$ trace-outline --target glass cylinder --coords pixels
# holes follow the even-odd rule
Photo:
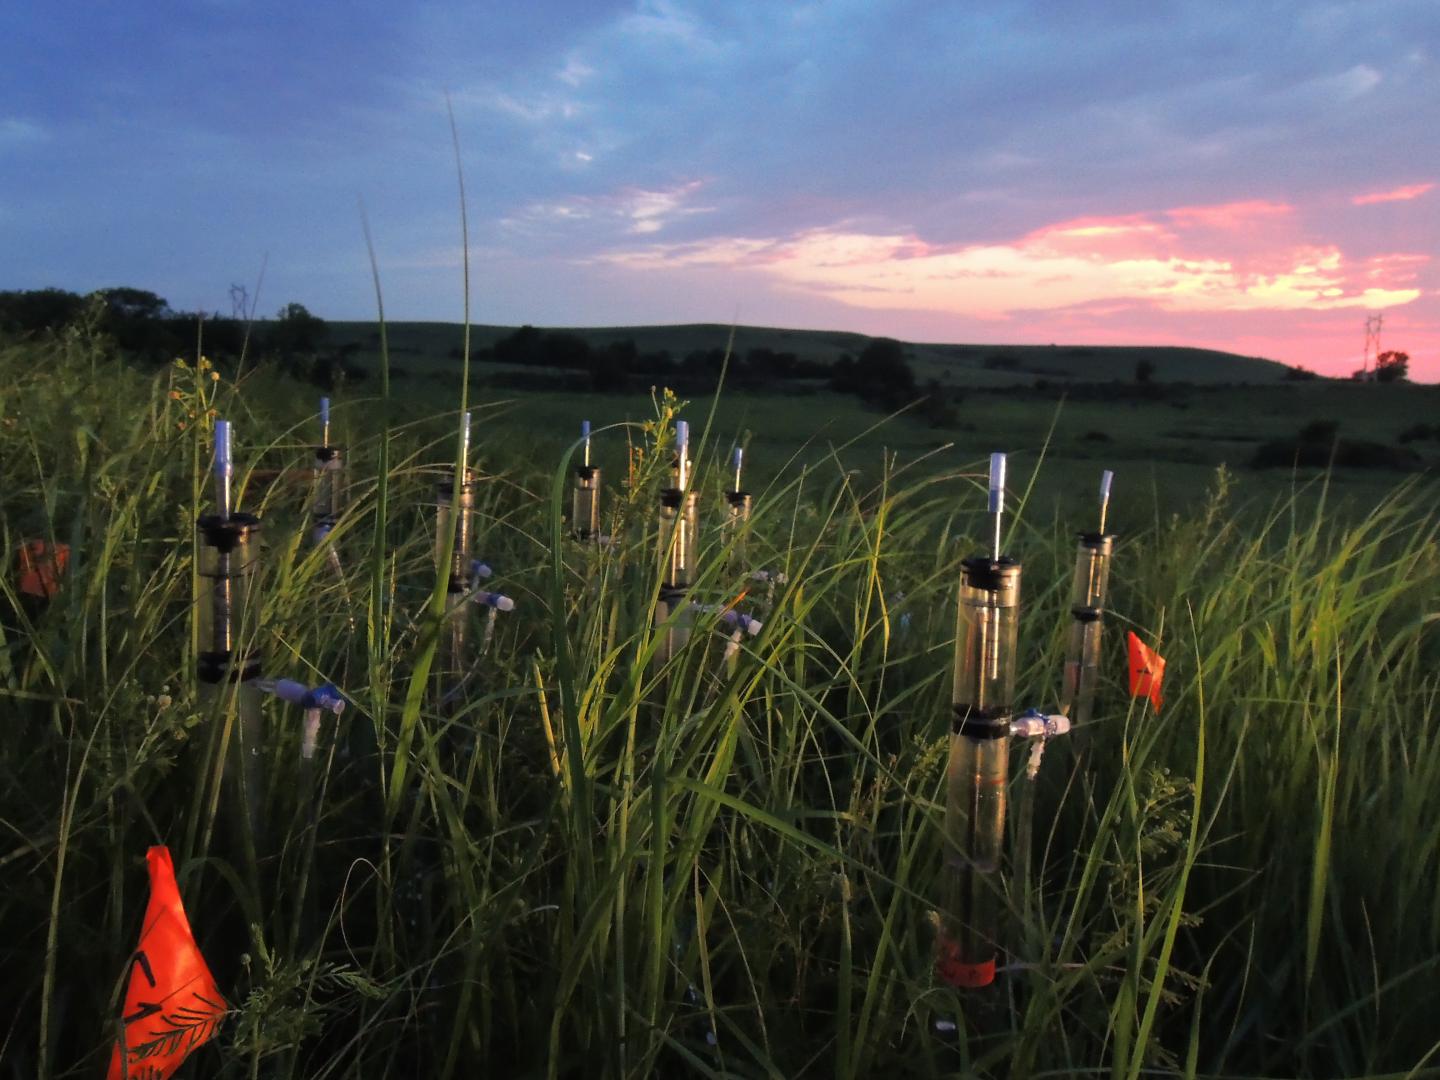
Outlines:
[[[259,675],[259,660],[250,656],[257,644],[260,604],[257,582],[261,520],[249,514],[232,514],[227,517],[203,515],[197,523],[199,538],[199,587],[195,613],[200,651],[199,676],[202,682],[216,683],[229,679],[249,679]]]
[[[743,526],[750,519],[753,503],[752,496],[747,492],[737,490],[726,493],[727,507],[727,514],[722,531],[722,543],[730,565],[744,568],[745,560]]]
[[[673,488],[661,492],[660,505],[660,557],[662,561],[662,588],[669,590],[683,590],[693,584],[696,572],[695,560],[698,546],[698,496],[696,492],[685,493]]]
[[[317,524],[333,525],[343,512],[345,493],[343,448],[334,446],[316,447],[313,466],[314,476],[314,492],[311,508],[311,515]]]
[[[1103,620],[1099,610],[1077,608],[1073,613],[1073,619],[1068,634],[1059,711],[1070,718],[1072,725],[1079,726],[1088,723],[1091,714],[1098,681]]]
[[[1096,533],[1080,534],[1072,590],[1072,608],[1104,609],[1113,548],[1114,536]]]
[[[448,568],[448,578],[451,588],[467,589],[470,580],[472,557],[472,525],[475,491],[475,484],[467,468],[464,480],[460,487],[460,500],[458,509],[453,505],[454,487],[452,482],[442,482],[436,488],[436,570],[445,574],[445,547],[454,521],[454,541]]]
[[[1008,777],[1008,737],[977,738],[957,733],[951,735],[948,764],[940,938],[938,939],[937,973],[953,987],[981,987],[993,982],[996,958],[1001,858]]]
[[[218,678],[209,681],[205,674],[207,653],[201,655],[200,707],[215,726],[216,736],[225,740],[219,747],[224,759],[221,780],[223,814],[237,861],[254,881],[260,855],[268,851],[267,802],[276,792],[267,781],[269,759],[262,692],[256,683],[261,672],[257,659],[244,667],[220,668]]]
[[[1013,708],[1021,565],[1007,557],[997,561],[979,556],[963,561],[955,649],[953,701],[959,728],[969,723],[998,724],[1007,719]]]
[[[689,639],[691,629],[689,615],[687,611],[688,601],[682,592],[663,589],[655,607],[654,625],[661,635],[654,656],[654,665],[656,670],[660,669],[682,650]]]
[[[572,513],[571,518],[572,532],[576,539],[583,541],[597,541],[600,535],[600,497],[601,471],[599,467],[589,466],[580,466],[575,469],[572,487]]]
[[[436,658],[434,662],[434,673],[439,685],[442,706],[451,704],[456,691],[470,670],[470,657],[469,653],[471,604],[465,597],[465,589],[455,587],[453,580],[446,596],[447,616],[441,629]]]
[[[749,520],[753,504],[751,493],[737,490],[725,493],[729,511],[727,520],[729,524],[737,526]]]

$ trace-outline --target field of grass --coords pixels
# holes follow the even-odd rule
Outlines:
[[[1341,436],[1395,446],[1403,433],[1440,415],[1440,386],[1283,380],[1284,366],[1229,354],[1194,349],[912,346],[912,365],[923,380],[934,375],[957,400],[954,423],[935,426],[912,417],[885,423],[885,414],[810,381],[764,393],[715,387],[717,454],[723,456],[734,441],[751,445],[756,479],[767,483],[789,468],[825,465],[872,475],[888,453],[905,462],[927,456],[930,470],[949,471],[1003,446],[1023,469],[1034,470],[1046,450],[1048,459],[1036,476],[1035,496],[1047,511],[1077,512],[1096,467],[1115,468],[1144,499],[1123,510],[1149,520],[1194,506],[1220,464],[1242,474],[1242,494],[1267,502],[1302,488],[1323,470],[1246,469],[1261,442],[1292,437],[1310,422],[1336,422]],[[546,458],[563,452],[584,418],[601,425],[641,421],[653,412],[645,385],[626,393],[534,392],[494,384],[501,365],[475,364],[470,377],[491,440],[507,445],[520,438]],[[388,329],[394,365],[409,376],[395,381],[396,391],[419,416],[452,407],[460,392],[462,331],[451,323],[402,323]],[[575,330],[596,346],[632,338],[643,351],[725,348],[731,331],[721,325]],[[844,351],[856,354],[868,340],[856,334],[737,328],[735,352],[762,346],[828,362]],[[1335,475],[1340,493],[1368,504],[1397,481],[1392,471],[1340,468]],[[337,343],[362,343],[361,362],[378,371],[377,330],[370,324],[336,323],[330,332]],[[1153,394],[1136,393],[1133,368],[1142,358],[1156,366]],[[1433,439],[1409,444],[1432,470],[1440,464],[1440,444]],[[992,352],[1023,358],[1019,369],[986,369],[980,360]],[[476,327],[473,344],[479,349],[512,332],[510,327]],[[597,451],[607,467],[624,461],[624,451],[601,442]],[[373,379],[350,388],[357,408],[376,393]],[[1051,385],[1041,393],[1032,389],[1037,378]]]
[[[433,683],[444,596],[434,571],[433,494],[454,463],[456,372],[383,384],[382,373],[337,399],[335,427],[351,458],[351,505],[333,535],[342,575],[307,541],[308,393],[263,372],[237,385],[191,367],[140,373],[74,338],[0,352],[0,537],[7,552],[33,537],[70,545],[69,568],[49,601],[18,594],[12,571],[0,579],[0,792],[4,1074],[46,1078],[99,1073],[144,904],[144,849],[169,843],[194,928],[234,1013],[188,1075],[236,1077],[502,1076],[1440,1076],[1440,736],[1440,516],[1429,476],[1246,474],[1222,437],[1298,428],[1314,412],[1379,438],[1425,416],[1427,389],[1297,384],[1167,404],[1109,406],[971,394],[953,432],[883,417],[836,396],[702,400],[689,405],[707,524],[697,598],[757,611],[765,625],[729,665],[717,616],[699,616],[689,647],[657,667],[655,501],[674,419],[662,398],[500,397],[474,387],[480,484],[477,549],[517,607],[499,616],[458,702],[441,707]],[[1052,706],[1058,687],[1073,532],[1093,526],[1092,491],[1101,466],[1118,471],[1112,522],[1119,531],[1103,690],[1086,738],[1052,746],[1032,784],[1015,749],[1002,905],[1005,969],[993,989],[958,993],[934,978],[932,926],[944,871],[941,836],[958,561],[984,544],[983,453],[1014,450],[1008,550],[1026,563],[1019,685],[1025,705]],[[350,707],[327,726],[315,766],[300,763],[298,710],[267,699],[265,839],[253,868],[207,787],[221,758],[213,736],[233,703],[196,687],[194,520],[207,510],[211,409],[237,424],[240,507],[264,516],[263,612],[253,643],[270,675],[340,685]],[[613,543],[597,550],[565,538],[565,459],[580,417],[611,428],[597,434]],[[717,532],[723,455],[747,438],[758,501],[742,561]],[[1139,630],[1170,659],[1162,714],[1123,695],[1124,629]],[[753,567],[787,574],[770,596],[747,577]]]

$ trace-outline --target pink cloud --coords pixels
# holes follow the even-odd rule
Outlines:
[[[1258,222],[1270,219],[1283,218],[1294,213],[1294,206],[1261,200],[1252,200],[1217,205],[1181,207],[1165,211],[1165,216],[1180,229],[1206,228],[1229,231],[1252,227]]]
[[[1435,187],[1435,183],[1422,183],[1402,187],[1387,191],[1354,196],[1351,200],[1352,204],[1359,206],[1391,202],[1408,201],[1424,195]]]
[[[798,297],[822,298],[852,312],[870,312],[900,337],[906,324],[929,327],[946,322],[975,336],[975,328],[1008,326],[1033,340],[1178,342],[1266,355],[1328,371],[1347,370],[1350,336],[1363,343],[1363,335],[1338,330],[1373,310],[1401,311],[1426,295],[1431,256],[1404,250],[1355,253],[1339,242],[1305,229],[1301,213],[1289,204],[1255,200],[1124,215],[1082,217],[1049,224],[1004,242],[939,246],[907,231],[881,232],[850,222],[773,237],[718,237],[678,244],[631,246],[596,257],[603,264],[635,271],[702,271],[753,275],[756,283]],[[1340,321],[1318,335],[1330,342],[1322,356],[1314,352],[1315,324]],[[1421,347],[1434,336],[1420,317],[1413,330]]]

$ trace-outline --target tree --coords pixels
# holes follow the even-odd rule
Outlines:
[[[1149,384],[1154,376],[1156,368],[1153,361],[1147,359],[1143,359],[1137,362],[1135,373],[1135,382],[1142,385]]]
[[[327,331],[324,321],[311,313],[300,303],[292,302],[279,309],[277,320],[269,335],[269,346],[283,358],[316,353]]]
[[[1408,373],[1409,355],[1401,351],[1389,350],[1379,354],[1376,358],[1374,380],[1385,383],[1403,381],[1407,378]]]
[[[84,297],[55,287],[37,290],[0,292],[0,331],[29,334],[38,333],[45,330],[58,330],[77,317],[84,305]]]
[[[917,394],[914,374],[906,359],[904,349],[900,342],[890,339],[881,338],[870,341],[856,359],[853,370],[847,373],[853,381],[853,391],[863,400],[891,408],[898,407],[914,399]]]
[[[129,287],[117,287],[100,290],[112,315],[121,320],[145,321],[168,317],[173,314],[170,310],[167,301],[150,291]]]

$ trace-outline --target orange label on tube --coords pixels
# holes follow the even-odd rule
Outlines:
[[[996,964],[993,956],[982,962],[968,963],[961,960],[957,942],[942,936],[938,942],[936,966],[936,974],[943,982],[957,989],[970,989],[981,988],[991,985],[995,979]]]

